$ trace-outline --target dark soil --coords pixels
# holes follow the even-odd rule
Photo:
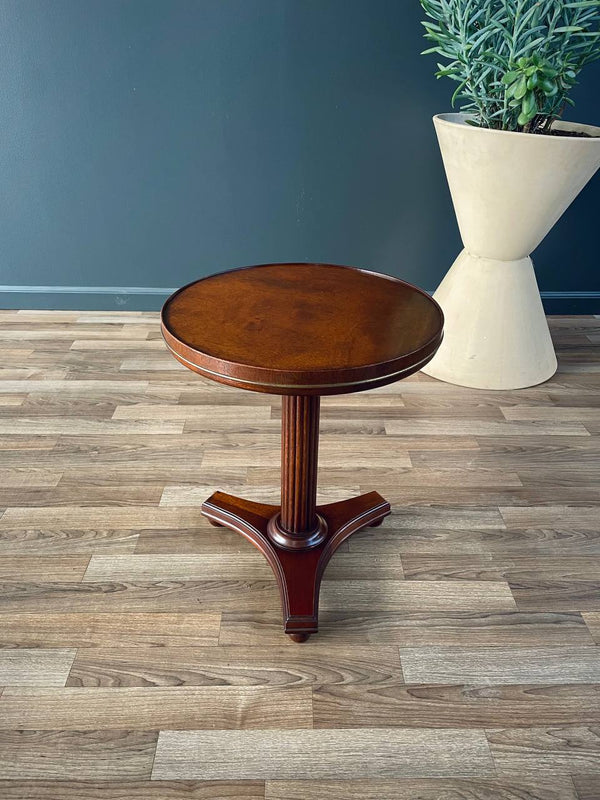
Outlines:
[[[544,133],[547,135],[559,136],[563,137],[576,138],[600,138],[600,137],[596,136],[592,136],[585,132],[573,131],[558,129],[551,129]]]

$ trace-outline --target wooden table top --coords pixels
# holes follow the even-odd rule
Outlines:
[[[395,278],[346,266],[301,263],[297,264],[268,264],[223,272],[196,281],[175,292],[166,302],[162,311],[162,331],[167,345],[175,357],[190,369],[219,382],[251,390],[277,394],[332,394],[354,392],[393,382],[419,369],[433,357],[442,339],[443,315],[437,303],[423,291]]]

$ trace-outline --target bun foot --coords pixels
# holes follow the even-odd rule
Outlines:
[[[310,633],[292,633],[288,634],[292,640],[297,643],[301,643],[307,641],[310,637]]]
[[[374,528],[379,527],[382,523],[383,522],[383,518],[380,519],[370,524],[368,527]]]
[[[209,518],[208,521],[212,526],[217,527],[225,527],[224,525],[214,520]]]

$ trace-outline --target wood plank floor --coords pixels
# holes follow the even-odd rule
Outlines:
[[[321,631],[301,646],[282,635],[277,586],[262,556],[238,534],[213,528],[200,516],[200,503],[216,488],[260,500],[278,502],[280,399],[222,387],[189,373],[166,353],[155,313],[0,311],[0,797],[4,800],[495,800],[600,800],[600,317],[550,318],[560,371],[544,385],[516,392],[476,391],[448,385],[419,374],[391,387],[323,400],[319,487],[325,503],[377,488],[393,503],[393,513],[380,528],[359,533],[344,544],[327,569],[322,591]]]

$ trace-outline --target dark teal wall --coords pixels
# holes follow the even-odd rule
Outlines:
[[[459,250],[460,243],[430,119],[434,113],[448,109],[451,84],[433,79],[434,59],[417,55],[423,47],[418,0],[0,0],[0,285],[71,287],[71,293],[0,293],[2,306],[157,308],[161,298],[144,291],[178,286],[196,277],[234,266],[271,261],[312,260],[354,264],[398,275],[433,290]],[[536,253],[540,288],[550,292],[599,292],[598,247],[600,179],[597,175]],[[598,90],[600,66],[590,67],[575,95],[574,119],[599,124]],[[88,295],[85,287],[108,287],[106,294]],[[109,287],[138,287],[140,294]]]

